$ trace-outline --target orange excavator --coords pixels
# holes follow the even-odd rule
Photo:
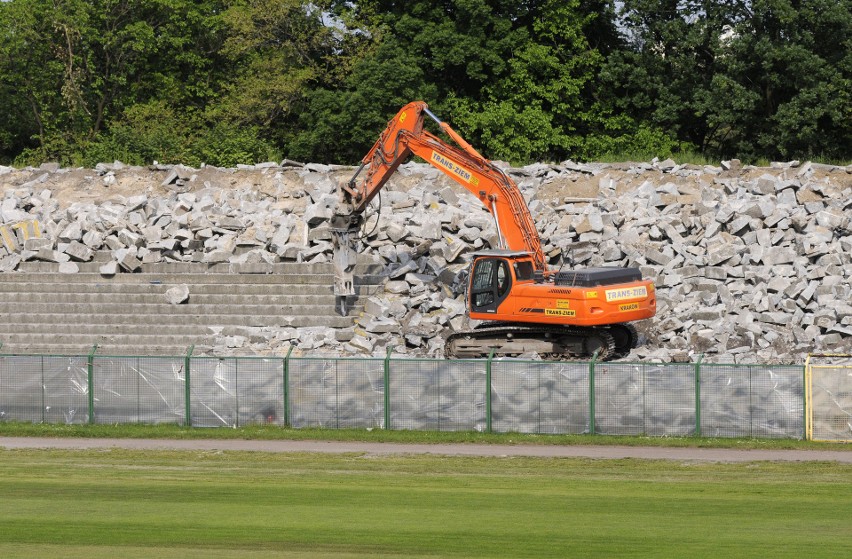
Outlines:
[[[654,283],[642,278],[638,268],[598,267],[565,271],[548,269],[540,239],[528,207],[517,186],[504,171],[482,156],[449,126],[429,111],[427,104],[417,101],[408,104],[399,111],[364,158],[350,181],[340,185],[338,206],[332,219],[335,273],[335,292],[345,311],[345,300],[354,294],[355,241],[362,227],[365,210],[400,165],[412,155],[417,155],[457,182],[479,200],[495,221],[500,247],[475,252],[472,256],[466,296],[468,317],[480,323],[476,328],[450,333],[445,340],[445,355],[449,358],[469,358],[519,355],[533,351],[547,358],[566,360],[590,358],[596,354],[601,361],[625,356],[638,343],[637,331],[631,322],[652,317],[657,310]],[[430,117],[459,147],[451,145],[423,129],[426,116]],[[366,167],[366,175],[359,181],[359,176]]]

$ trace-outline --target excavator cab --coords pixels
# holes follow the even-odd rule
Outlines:
[[[643,279],[637,268],[604,267],[544,272],[535,268],[533,253],[525,251],[487,250],[474,253],[468,285],[467,301],[469,318],[483,322],[472,331],[451,334],[446,340],[447,357],[484,357],[492,351],[503,356],[533,351],[556,358],[592,356],[595,352],[603,359],[626,355],[638,342],[638,332],[629,322],[654,316],[656,301],[653,283]]]
[[[468,299],[468,307],[471,311],[479,313],[497,313],[498,308],[509,296],[513,286],[517,282],[533,281],[533,262],[531,253],[520,251],[489,250],[475,253],[471,269]]]

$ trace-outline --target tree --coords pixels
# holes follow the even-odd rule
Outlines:
[[[51,158],[67,162],[79,157],[89,143],[95,141],[113,119],[120,118],[125,109],[137,103],[146,103],[153,98],[167,98],[175,107],[209,95],[204,74],[216,65],[206,49],[215,43],[217,2],[191,2],[187,0],[93,0],[15,0],[0,5],[0,31],[5,35],[0,51],[0,83],[7,92],[27,100],[27,113],[19,115],[25,120],[13,142],[25,149],[23,159],[41,160]]]
[[[739,0],[625,0],[620,13],[627,47],[611,54],[602,73],[603,91],[607,105],[628,118],[628,128],[644,125],[703,151],[707,150],[713,131],[704,115],[704,92],[709,90],[717,69],[717,54],[720,37],[734,20],[741,9]]]
[[[222,95],[209,114],[239,126],[255,126],[265,131],[266,136],[279,142],[284,134],[293,105],[314,88],[336,84],[349,66],[353,40],[329,19],[330,2],[305,2],[301,0],[231,0],[222,17],[229,31],[222,50],[232,72],[223,85]]]
[[[48,146],[57,131],[58,121],[66,110],[57,92],[62,90],[64,67],[63,62],[55,57],[52,48],[54,42],[46,37],[56,38],[53,26],[49,24],[53,16],[46,2],[30,2],[19,1],[0,4],[0,92],[4,111],[10,117],[4,120],[2,140],[8,152],[7,157],[12,158],[26,148],[35,145]]]
[[[718,68],[711,85],[702,96],[704,107],[702,113],[713,131],[710,141],[715,150],[723,155],[783,159],[814,157],[845,159],[852,157],[852,46],[852,0],[755,0],[742,5],[742,17],[731,27],[731,33],[719,42],[717,53]]]
[[[591,86],[596,73],[603,61],[603,54],[590,46],[585,30],[599,15],[585,12],[579,0],[542,2],[532,14],[526,30],[530,38],[517,47],[507,62],[506,72],[491,84],[485,84],[479,106],[474,101],[455,98],[453,112],[466,127],[474,132],[483,148],[495,157],[517,162],[585,157],[586,139],[595,127],[599,115],[590,110]]]
[[[483,83],[493,81],[495,72],[505,71],[505,53],[512,40],[511,25],[490,13],[487,1],[471,0],[436,2],[421,0],[403,3],[380,0],[366,0],[349,6],[342,3],[335,7],[335,14],[347,23],[347,35],[361,38],[361,51],[351,70],[340,84],[321,87],[309,93],[289,144],[294,157],[321,161],[356,162],[368,150],[390,117],[404,104],[417,99],[426,100],[437,114],[444,113],[448,92],[457,91],[461,96],[478,95]]]
[[[627,47],[610,55],[602,73],[606,105],[625,116],[627,128],[649,127],[696,148],[711,157],[754,159],[820,156],[843,159],[850,157],[850,105],[852,14],[849,0],[625,0],[621,14]]]
[[[436,87],[426,82],[424,73],[413,56],[391,43],[380,45],[375,52],[358,63],[340,88],[317,88],[308,92],[300,106],[287,146],[287,154],[296,159],[335,163],[356,163],[362,158],[392,116],[404,105],[412,100],[437,98]]]
[[[434,112],[457,127],[464,136],[491,158],[506,159],[517,163],[541,159],[555,159],[582,152],[585,137],[597,116],[586,108],[592,95],[591,85],[603,55],[586,37],[590,30],[600,34],[593,39],[599,45],[615,37],[614,28],[597,17],[600,10],[606,14],[612,3],[606,0],[513,2],[497,0],[460,0],[396,2],[381,0],[366,0],[355,4],[350,31],[368,37],[373,47],[360,59],[341,88],[313,92],[306,112],[311,122],[302,122],[291,143],[303,157],[315,159],[319,157],[350,161],[366,152],[389,117],[404,104],[417,98],[427,101]],[[329,147],[317,130],[339,130],[349,142]]]

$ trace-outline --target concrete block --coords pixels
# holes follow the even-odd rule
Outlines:
[[[81,240],[83,235],[81,223],[74,221],[69,224],[63,230],[59,235],[59,240],[64,242],[77,241]]]
[[[306,209],[304,215],[304,220],[309,227],[314,227],[326,221],[330,220],[333,214],[333,210],[323,204],[311,204]]]
[[[141,261],[136,256],[135,252],[128,249],[120,249],[113,254],[121,269],[130,272],[137,272],[141,267]]]
[[[44,250],[50,250],[53,246],[53,241],[48,238],[40,237],[42,238],[30,238],[23,242],[23,247],[25,250],[37,252]]]
[[[18,266],[22,260],[21,255],[13,253],[0,258],[0,273],[11,272],[15,270]]]
[[[169,288],[165,293],[165,300],[171,305],[175,305],[187,303],[189,300],[190,292],[189,288],[186,284],[183,284]]]
[[[58,271],[62,274],[75,274],[79,272],[79,267],[76,263],[72,262],[64,262],[59,264]]]
[[[114,261],[109,261],[99,267],[99,274],[106,276],[113,276],[119,272],[119,266],[118,262]]]
[[[58,263],[67,262],[71,259],[67,254],[47,248],[42,248],[37,251],[33,258],[40,261]]]
[[[85,245],[76,241],[71,241],[64,250],[65,254],[69,255],[71,259],[82,262],[87,262],[93,259],[94,251]]]
[[[385,292],[393,294],[401,294],[409,292],[409,284],[404,281],[388,281],[384,287]]]

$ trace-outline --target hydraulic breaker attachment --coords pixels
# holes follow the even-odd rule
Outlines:
[[[337,305],[342,314],[346,315],[346,298],[356,295],[354,284],[354,269],[357,262],[357,253],[355,249],[355,240],[361,224],[361,216],[356,214],[344,214],[336,213],[331,219],[331,227],[333,246],[333,262],[335,274],[334,287],[334,293],[337,298]]]

